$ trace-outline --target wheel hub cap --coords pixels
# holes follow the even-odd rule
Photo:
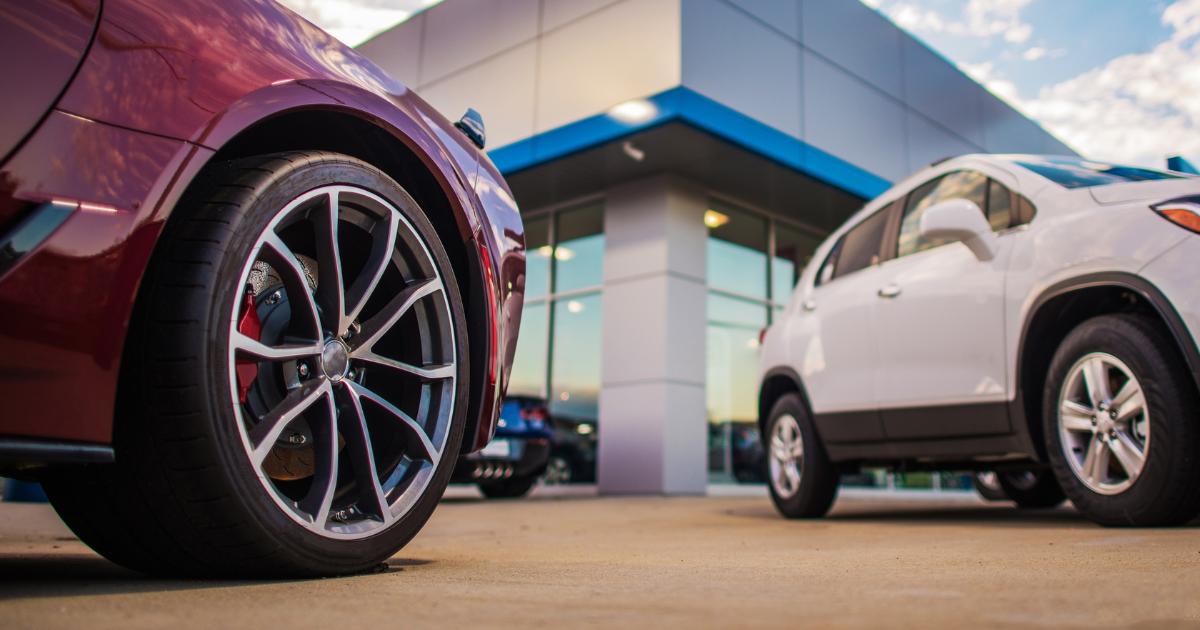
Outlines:
[[[1091,491],[1105,495],[1115,495],[1126,491],[1136,482],[1144,468],[1150,443],[1150,424],[1149,409],[1140,383],[1127,365],[1115,356],[1105,353],[1091,353],[1078,360],[1068,372],[1059,396],[1058,428],[1064,456],[1073,474]]]
[[[349,370],[350,359],[349,350],[342,341],[335,339],[326,342],[321,354],[320,361],[322,371],[327,378],[334,382],[339,382],[345,377]]]

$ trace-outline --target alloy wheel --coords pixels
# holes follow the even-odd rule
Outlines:
[[[782,498],[790,498],[799,491],[803,467],[804,449],[803,440],[799,424],[796,418],[788,413],[778,417],[774,424],[770,440],[768,465],[771,483],[778,496]]]
[[[456,399],[457,352],[454,325],[442,272],[419,233],[394,204],[363,188],[341,185],[316,188],[296,198],[279,211],[257,239],[243,267],[230,320],[228,351],[230,398],[246,454],[259,479],[279,507],[296,522],[324,537],[340,539],[362,538],[387,528],[407,513],[424,493],[437,469],[449,455],[445,452]]]
[[[1144,393],[1132,370],[1121,360],[1107,353],[1095,352],[1082,357],[1069,370],[1059,396],[1058,428],[1065,457],[1073,473],[1091,491],[1105,495],[1116,495],[1128,490],[1138,479],[1144,468],[1150,444],[1150,416]]]

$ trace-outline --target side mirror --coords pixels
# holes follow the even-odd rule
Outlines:
[[[991,261],[996,253],[995,236],[981,209],[973,202],[965,199],[954,199],[937,203],[925,210],[920,220],[919,233],[924,238],[963,242],[981,261]]]

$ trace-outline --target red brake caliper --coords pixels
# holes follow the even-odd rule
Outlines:
[[[262,325],[256,310],[255,295],[251,287],[247,286],[240,311],[237,330],[242,334],[257,341],[261,340]],[[247,394],[257,376],[258,366],[256,360],[238,358],[235,363],[238,388],[239,401],[244,404],[247,400]]]

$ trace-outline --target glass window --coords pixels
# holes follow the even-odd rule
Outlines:
[[[603,223],[603,209],[599,206],[591,206],[558,213],[555,236],[557,243],[553,253],[555,269],[555,292],[563,292],[600,286],[603,280],[603,258],[604,246]]]
[[[975,171],[957,171],[940,177],[917,188],[909,195],[900,226],[897,255],[904,256],[942,245],[950,242],[943,239],[925,239],[919,235],[920,221],[924,211],[938,202],[955,199],[966,199],[972,201],[982,210],[985,206],[987,184],[989,180],[983,175]]]
[[[599,293],[556,300],[554,306],[554,327],[551,384],[550,410],[552,414],[593,420],[598,417],[598,398],[600,387],[601,363],[601,296]]]
[[[760,331],[766,324],[767,309],[760,303],[710,293],[708,299],[706,405],[709,423],[709,470],[715,473],[735,474],[735,462],[743,453],[737,450],[733,436],[746,432],[733,429],[735,425],[745,428],[756,436],[757,401],[758,337]]]
[[[1152,180],[1179,179],[1185,176],[1150,169],[1110,164],[1066,157],[1044,158],[1032,156],[1022,156],[1013,162],[1066,188],[1074,188],[1098,186],[1119,183]]]
[[[547,307],[545,303],[525,305],[520,326],[519,341],[513,363],[508,390],[508,394],[545,398],[545,390],[547,359]]]
[[[786,305],[803,270],[807,265],[820,242],[819,238],[787,226],[780,225],[777,221],[775,231],[775,250],[772,262],[772,285],[771,298],[775,303]]]
[[[1008,188],[993,180],[989,184],[987,199],[987,218],[993,230],[998,231],[1009,228],[1013,223],[1013,196]]]
[[[833,275],[838,278],[878,263],[883,237],[887,226],[891,204],[849,230],[842,238]]]
[[[1030,201],[1022,195],[1016,193],[1016,218],[1013,225],[1023,225],[1032,221],[1036,214],[1036,209]]]
[[[709,237],[707,241],[707,263],[708,285],[714,288],[767,300],[767,221],[762,217],[714,203],[712,208],[706,212],[705,223],[709,229]]]
[[[828,282],[834,278],[834,272],[836,267],[837,259],[844,241],[844,236],[834,244],[818,272],[815,282],[815,286],[820,286]]]
[[[541,298],[546,296],[549,288],[549,271],[550,261],[553,251],[549,243],[549,218],[539,218],[525,222],[527,255],[526,265],[525,300]]]

